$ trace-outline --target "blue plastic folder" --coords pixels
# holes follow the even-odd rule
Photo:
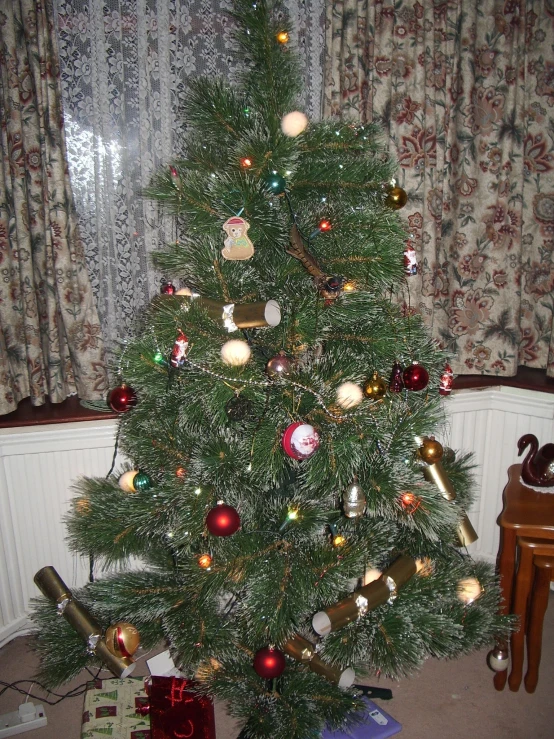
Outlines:
[[[384,739],[392,736],[398,733],[402,730],[402,725],[379,706],[367,698],[363,698],[367,708],[362,721],[353,725],[348,731],[335,731],[325,730],[322,735],[322,739]]]

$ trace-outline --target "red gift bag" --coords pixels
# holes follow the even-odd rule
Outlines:
[[[213,703],[211,698],[193,693],[192,689],[195,685],[194,681],[182,678],[154,676],[147,681],[151,684],[147,688],[150,700],[150,712],[152,739],[215,739],[215,721]]]

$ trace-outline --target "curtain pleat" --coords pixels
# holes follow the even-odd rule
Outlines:
[[[410,197],[404,211],[408,243],[417,250],[418,274],[406,278],[411,306],[422,314],[435,338],[455,354],[454,372],[514,375],[519,364],[545,369],[554,377],[554,136],[551,129],[554,112],[554,7],[549,0],[457,0],[410,2],[391,4],[346,0],[327,4],[324,114],[362,122],[380,120],[399,162],[398,181]]]
[[[55,404],[76,393],[84,400],[99,400],[105,395],[107,379],[103,356],[102,334],[84,258],[67,168],[59,78],[58,55],[54,32],[52,3],[47,0],[39,4],[30,0],[14,0],[0,5],[0,92],[2,152],[0,180],[0,414],[14,410],[21,399],[29,397],[34,405],[42,405],[48,397]]]

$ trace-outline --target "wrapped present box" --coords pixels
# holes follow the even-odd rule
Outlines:
[[[97,679],[89,683],[85,697],[82,724],[81,739],[99,739],[103,736],[110,736],[119,739],[151,739],[150,720],[148,716],[141,716],[136,713],[137,706],[143,705],[148,702],[142,678],[127,678],[125,679]]]
[[[178,677],[164,677],[154,676],[148,679],[149,684],[148,691],[150,702],[150,711],[152,739],[215,739],[215,720],[213,702],[209,697],[199,695],[194,691],[195,685],[194,681]]]

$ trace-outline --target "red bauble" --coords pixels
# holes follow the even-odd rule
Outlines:
[[[162,280],[161,287],[161,291],[160,289],[161,294],[171,295],[175,295],[176,289],[174,285],[171,281]]]
[[[234,507],[219,502],[215,507],[210,510],[206,518],[206,525],[210,533],[215,536],[229,536],[235,533],[240,527],[240,516]]]
[[[427,385],[429,381],[429,375],[426,369],[416,361],[413,361],[412,364],[405,368],[403,372],[403,379],[405,388],[414,391],[419,391],[424,389]]]
[[[129,411],[137,402],[137,397],[135,391],[129,386],[123,383],[122,385],[111,390],[108,396],[108,403],[113,410],[118,413],[123,413]]]
[[[319,446],[319,436],[316,430],[309,424],[304,424],[299,421],[289,425],[285,431],[282,438],[282,445],[286,454],[292,458],[298,460],[303,460],[308,458],[316,452]]]
[[[286,667],[286,663],[284,655],[281,651],[273,647],[269,646],[261,649],[257,651],[254,657],[253,665],[254,669],[259,676],[263,678],[270,679],[278,677],[282,674]]]

